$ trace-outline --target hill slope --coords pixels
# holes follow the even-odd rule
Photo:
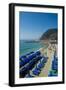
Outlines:
[[[40,40],[44,40],[48,39],[53,40],[57,40],[58,34],[57,35],[58,30],[54,28],[53,29],[49,29],[44,33],[43,34],[40,38]]]

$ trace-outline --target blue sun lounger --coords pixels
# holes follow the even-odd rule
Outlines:
[[[41,70],[41,68],[45,65],[43,63],[39,63],[37,67],[37,69]]]
[[[20,70],[20,73],[22,77],[26,77],[25,76],[29,71],[30,70],[33,68],[34,68],[35,64],[43,57],[39,56],[35,58],[28,63],[25,67]]]
[[[35,58],[36,58],[37,55],[40,56],[39,53],[40,52],[35,52],[37,53],[33,53],[27,57],[22,59],[22,61],[20,63],[20,67],[23,66],[30,61]]]
[[[36,66],[34,70],[31,72],[35,75],[39,75],[40,72],[42,67],[43,67],[41,63],[39,63],[38,66]]]
[[[37,55],[34,54],[30,55],[30,56],[23,59],[22,60],[20,63],[20,67],[25,65],[27,63],[34,58],[35,58],[35,56]]]
[[[40,55],[41,53],[42,52],[38,51],[37,50],[36,55]]]
[[[31,72],[35,75],[39,75],[40,74],[40,70],[36,68],[34,68],[36,69]]]
[[[32,54],[33,53],[35,52],[29,52],[31,53],[27,53],[27,54],[20,57],[20,60],[25,59],[27,56]]]
[[[43,57],[39,56],[35,58],[29,62],[27,69],[30,70],[34,67],[34,65]]]
[[[21,61],[27,57],[24,55],[20,57],[20,59]]]
[[[20,57],[20,60],[25,59],[28,55],[30,59],[32,57],[30,56],[38,55],[42,54],[39,52],[41,51],[37,51],[37,52],[34,53],[34,52],[27,53],[27,54]],[[31,54],[32,54],[33,55],[31,55]]]
[[[58,68],[58,60],[54,55],[54,60],[52,62],[52,68],[53,70],[57,70]]]
[[[23,77],[27,74],[28,70],[27,72],[27,67],[24,67],[24,68],[20,70],[20,77]]]
[[[26,58],[20,62],[20,67],[24,66],[27,62],[28,63],[30,59],[28,58]]]
[[[37,66],[37,69],[41,70],[41,68],[43,68],[45,64],[44,58],[42,58],[40,62]]]
[[[53,64],[55,65],[53,65],[52,63],[52,68],[53,70],[57,70],[58,69],[58,65]]]
[[[32,71],[34,75],[39,75],[41,71],[41,70],[44,66],[46,62],[47,58],[42,57],[44,58],[40,59],[40,62],[39,63],[33,71]]]

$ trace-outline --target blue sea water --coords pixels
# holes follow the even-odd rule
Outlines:
[[[21,40],[20,41],[19,46],[20,46],[19,50],[20,48],[20,55],[25,55],[27,53],[38,50],[43,47],[44,47],[44,44],[39,41],[40,42],[36,41],[35,42],[33,41]]]

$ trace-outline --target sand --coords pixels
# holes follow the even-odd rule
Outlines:
[[[52,61],[55,49],[56,48],[51,47],[51,44],[49,44],[48,48],[44,49],[46,48],[41,48],[40,50],[42,54],[43,55],[48,57],[48,59],[45,65],[42,69],[40,75],[39,73],[39,77],[47,77],[49,73],[49,72],[51,69]]]

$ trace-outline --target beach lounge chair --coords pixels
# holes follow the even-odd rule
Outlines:
[[[43,57],[39,56],[37,57],[32,60],[26,65],[25,66],[25,67],[20,70],[20,74],[22,77],[26,77],[25,76],[29,71],[29,70],[33,69],[35,65],[35,64]]]
[[[58,65],[53,65],[52,68],[53,70],[57,70],[58,69]]]
[[[48,58],[49,57],[44,57],[44,55],[40,61],[42,63],[46,63]]]
[[[25,54],[24,56],[21,56],[20,59],[21,61],[26,58]]]
[[[33,54],[28,57],[30,60],[36,57],[36,54],[35,53]]]
[[[28,58],[23,59],[20,63],[20,67],[24,66],[24,65],[30,61],[30,59]]]
[[[20,67],[25,65],[27,63],[38,55],[40,55],[40,52],[38,50],[37,52],[33,53],[35,52],[31,52],[27,54],[20,57],[21,62],[20,63]]]
[[[39,75],[40,74],[40,70],[39,70],[36,68],[31,72],[35,75]]]
[[[44,67],[44,63],[39,63],[37,66],[37,67],[40,71],[41,69],[42,68]]]
[[[52,62],[52,68],[53,70],[57,70],[58,68],[58,59],[54,54],[54,60]]]
[[[37,70],[41,71],[42,67],[43,68],[45,64],[44,58],[42,57],[39,62],[36,66],[35,70],[36,70],[39,71]],[[47,59],[46,57],[45,59]]]
[[[58,69],[58,65],[54,60],[52,63],[52,68],[53,70],[57,70]]]
[[[26,59],[25,58],[35,52],[29,52],[31,53],[27,53],[27,54],[20,57],[20,60]]]
[[[36,55],[40,55],[41,53],[42,52],[38,51],[37,50]]]
[[[29,62],[29,66],[27,68],[30,70],[34,67],[37,62],[43,57],[39,56],[33,59]]]
[[[43,57],[40,61],[40,62],[37,66],[37,67],[40,71],[42,67],[43,68],[45,64],[45,61]]]
[[[28,67],[25,67],[21,69],[20,72],[20,77],[26,77],[24,76],[28,73],[27,68]]]
[[[23,59],[22,60],[20,63],[20,67],[24,66],[26,64],[34,58],[37,56],[34,54],[31,55]]]

